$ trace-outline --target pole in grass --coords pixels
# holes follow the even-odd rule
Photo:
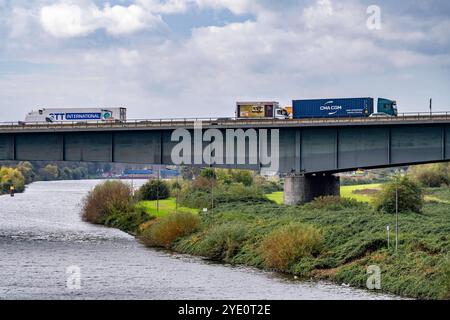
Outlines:
[[[390,225],[388,225],[387,228],[387,246],[389,250],[390,247]]]
[[[180,188],[179,181],[179,175],[177,171],[176,176],[176,212],[178,212],[178,207],[179,191],[179,186]]]
[[[396,228],[395,245],[395,250],[397,254],[398,248],[398,180],[396,183],[396,207],[395,205],[396,213]]]
[[[159,191],[160,175],[160,168],[158,165],[157,181],[157,204],[156,202],[157,206],[157,211],[159,214]]]

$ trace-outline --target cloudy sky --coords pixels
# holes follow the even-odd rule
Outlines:
[[[435,110],[450,110],[450,1],[446,0],[343,0],[113,0],[108,2],[92,0],[35,0],[0,0],[0,121],[13,121],[23,119],[26,112],[39,107],[102,107],[127,106],[129,118],[233,116],[235,100],[276,100],[288,106],[292,99],[366,96],[397,99],[400,111],[427,111],[429,98],[433,97]],[[377,20],[369,6],[376,4],[380,9],[380,28],[375,28]]]

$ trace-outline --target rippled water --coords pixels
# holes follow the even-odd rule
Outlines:
[[[94,180],[76,181],[39,182],[29,186],[25,192],[14,197],[0,196],[0,299],[390,299],[394,297],[321,282],[304,282],[289,280],[276,274],[245,267],[235,267],[210,263],[200,258],[174,254],[145,248],[132,237],[118,230],[97,226],[82,222],[79,215],[81,200],[92,187],[100,181]],[[77,265],[81,271],[81,289],[68,289],[66,268]]]

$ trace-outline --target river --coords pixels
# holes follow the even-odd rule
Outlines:
[[[37,182],[28,186],[25,192],[14,197],[0,195],[0,299],[393,299],[397,297],[322,282],[310,282],[298,281],[272,273],[245,267],[237,267],[207,262],[201,258],[169,253],[144,247],[131,236],[118,230],[89,224],[80,220],[80,204],[83,197],[100,181],[96,180],[74,181]],[[73,286],[73,279],[68,270],[78,270],[79,286]]]

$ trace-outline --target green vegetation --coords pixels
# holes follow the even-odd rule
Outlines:
[[[170,248],[178,238],[191,234],[196,229],[200,222],[200,218],[196,215],[189,213],[173,213],[155,220],[155,222],[147,225],[147,227],[141,232],[139,237],[143,243],[148,246],[152,246]]]
[[[277,192],[273,192],[265,195],[270,200],[278,204],[283,204],[284,202],[284,192],[282,191],[275,191]]]
[[[303,258],[308,257],[314,257],[319,255],[323,248],[323,237],[318,229],[310,225],[292,224],[284,225],[276,229],[267,235],[262,242],[260,248],[263,264],[267,267],[282,271],[290,271],[292,266],[302,261]]]
[[[399,178],[386,186],[375,185],[350,187],[345,191],[351,197],[320,197],[311,203],[296,207],[277,204],[283,195],[278,190],[267,198],[262,187],[254,181],[250,186],[220,178],[218,172],[211,176],[200,171],[193,182],[183,180],[178,191],[186,212],[170,213],[175,211],[175,198],[160,201],[160,214],[155,213],[155,201],[135,202],[124,191],[125,213],[107,213],[103,223],[137,234],[145,245],[162,247],[184,253],[203,256],[213,260],[252,266],[263,269],[274,269],[282,272],[307,278],[330,280],[339,283],[347,283],[353,286],[365,288],[368,266],[377,265],[382,269],[381,282],[383,291],[417,298],[440,299],[450,298],[450,187],[424,189],[425,200],[419,214],[416,207],[408,207],[409,203],[421,200],[421,189],[408,178]],[[392,188],[396,183],[399,188],[400,207],[398,253],[394,243],[395,216],[384,212],[391,212]],[[381,194],[386,200],[382,211],[376,210]],[[352,195],[364,196],[365,203],[358,201]],[[203,207],[214,208],[206,212],[200,212]],[[387,234],[387,225],[391,231],[389,244]],[[377,201],[368,201],[375,196]]]
[[[167,215],[167,214],[175,212],[190,213],[196,214],[200,210],[181,206],[176,207],[176,198],[171,197],[163,200],[159,200],[159,211],[158,209],[158,205],[156,200],[150,201],[141,201],[136,204],[136,208],[139,210],[144,211],[150,215],[155,217],[159,217]]]
[[[378,184],[349,185],[341,186],[340,191],[341,197],[350,198],[354,199],[361,202],[366,202],[371,203],[375,195],[381,188],[382,184],[376,183]]]
[[[144,200],[148,200],[165,199],[169,198],[170,194],[170,191],[169,186],[166,181],[158,180],[149,180],[148,182],[143,185],[139,188],[138,195],[139,199]]]
[[[416,166],[412,166],[409,170],[415,181],[416,181],[425,187],[439,187],[443,185],[449,185],[450,181],[450,167],[448,163],[437,163],[433,164],[428,164]]]
[[[116,220],[120,218],[121,214],[127,214],[131,212],[133,208],[133,201],[132,190],[130,186],[120,181],[108,181],[96,186],[86,197],[83,201],[82,218],[86,221],[97,224],[104,224],[117,226]]]
[[[8,193],[11,187],[14,187],[15,192],[22,192],[25,188],[25,179],[22,173],[18,169],[5,167],[0,167],[0,194]]]
[[[374,264],[380,266],[382,273],[382,290],[396,294],[422,298],[445,298],[448,294],[448,273],[444,272],[450,247],[450,206],[442,203],[426,203],[421,214],[416,213],[400,214],[399,221],[399,250],[397,255],[394,250],[394,233],[388,249],[386,226],[390,225],[394,229],[395,219],[392,215],[375,212],[369,205],[360,204],[350,207],[323,206],[316,210],[312,204],[298,207],[281,206],[273,203],[255,204],[228,203],[216,207],[213,213],[201,214],[202,221],[201,228],[191,235],[183,237],[176,242],[172,248],[180,252],[204,256],[217,260],[237,264],[244,264],[262,268],[275,268],[280,271],[300,276],[331,280],[364,288],[367,277],[367,266]],[[300,226],[295,236],[288,237],[295,232],[289,229],[291,225],[311,226],[313,235],[307,236],[308,231],[302,231]],[[303,250],[300,239],[307,239],[306,243],[311,244],[305,248],[317,248],[311,251]],[[324,241],[319,241],[321,233]]]
[[[376,195],[374,203],[375,209],[379,211],[383,211],[389,213],[395,213],[398,205],[398,211],[402,212],[406,212],[410,211],[418,213],[422,212],[423,202],[423,192],[418,183],[406,176],[397,176],[390,182],[383,185],[381,191]]]

